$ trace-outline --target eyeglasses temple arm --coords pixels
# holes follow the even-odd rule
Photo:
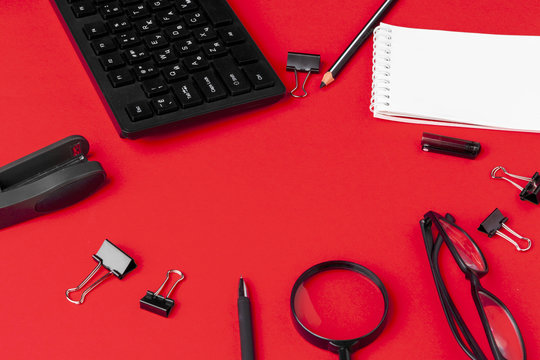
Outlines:
[[[420,222],[423,237],[433,277],[435,281],[436,288],[447,320],[454,336],[465,353],[473,360],[487,360],[487,359],[474,339],[454,304],[444,284],[438,268],[437,258],[440,247],[434,244],[433,237],[429,227],[426,223],[426,219],[424,217]],[[471,349],[467,348],[459,334],[461,332]],[[442,243],[443,239],[436,239]]]

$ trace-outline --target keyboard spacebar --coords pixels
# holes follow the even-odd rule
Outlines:
[[[232,22],[232,17],[230,9],[227,5],[225,0],[204,0],[199,2],[200,5],[206,13],[214,26],[224,25],[228,24]]]

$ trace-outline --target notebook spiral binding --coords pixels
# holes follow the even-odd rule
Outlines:
[[[374,46],[373,55],[372,78],[372,86],[370,106],[370,111],[374,112],[376,107],[385,106],[389,106],[390,96],[389,94],[390,90],[390,73],[391,51],[392,29],[381,26],[374,29],[373,48]]]

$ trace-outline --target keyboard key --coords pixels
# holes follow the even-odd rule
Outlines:
[[[114,2],[102,6],[99,10],[101,15],[103,19],[109,19],[116,16],[123,14],[123,11],[121,6],[118,2]]]
[[[159,74],[156,65],[152,62],[149,62],[151,61],[140,64],[139,64],[134,67],[134,71],[137,78],[140,81],[157,76]]]
[[[153,115],[153,113],[150,107],[146,102],[142,101],[139,101],[128,104],[126,107],[126,110],[129,116],[132,121],[138,121],[149,118]]]
[[[168,42],[165,38],[161,33],[155,33],[157,34],[150,35],[146,37],[145,38],[145,42],[148,48],[151,50],[167,46]]]
[[[197,6],[193,0],[171,0],[171,1],[181,13],[184,13],[192,11],[197,10]]]
[[[118,35],[116,36],[116,40],[120,46],[121,49],[124,49],[135,46],[141,43],[141,40],[137,34],[133,30]]]
[[[165,78],[165,80],[169,83],[175,82],[187,77],[188,74],[186,70],[179,64],[174,64],[176,65],[171,65],[164,68],[163,67],[162,73]]]
[[[235,60],[241,65],[243,65],[255,62],[258,60],[258,55],[255,49],[252,45],[246,44],[234,46],[230,48],[231,53]]]
[[[175,111],[178,109],[178,105],[175,100],[173,96],[170,94],[165,94],[167,95],[162,95],[157,97],[152,100],[152,105],[156,111],[158,115],[159,115]]]
[[[179,11],[182,14],[188,13],[193,11],[198,10],[198,6],[194,0],[169,0]]]
[[[184,16],[187,24],[189,28],[197,27],[203,25],[207,23],[207,19],[206,18],[202,13],[198,11],[198,12],[187,14]]]
[[[125,63],[123,59],[120,54],[114,53],[112,54],[111,54],[100,57],[100,61],[104,70],[108,71],[125,65]]]
[[[118,33],[124,31],[125,31],[131,28],[131,24],[126,16],[123,16],[108,22],[108,26],[112,33]]]
[[[186,29],[184,24],[180,23],[172,26],[166,27],[164,30],[165,35],[169,41],[173,41],[184,38],[188,37],[191,33]]]
[[[170,4],[168,0],[151,0],[153,1],[148,1],[148,5],[151,10],[155,12],[156,11],[162,10],[172,6],[172,4]]]
[[[141,20],[134,23],[134,26],[138,33],[142,35],[147,34],[158,31],[160,30],[159,26],[156,24],[155,20],[151,19]]]
[[[120,0],[121,4],[124,5],[128,5],[135,4],[141,1],[142,0]],[[108,1],[110,0],[105,0]]]
[[[201,6],[208,16],[211,22],[215,26],[226,25],[232,23],[233,18],[231,14],[230,10],[226,3],[222,1],[208,0],[204,0],[200,2]]]
[[[218,31],[219,34],[221,38],[225,43],[227,45],[231,45],[243,42],[245,39],[245,37],[241,30],[237,27],[233,26],[228,26],[230,27],[223,28],[219,30]]]
[[[135,80],[131,72],[127,69],[121,69],[110,72],[108,75],[109,79],[111,83],[115,88],[130,84],[134,82]]]
[[[174,84],[172,88],[174,94],[179,101],[182,108],[187,108],[201,104],[203,101],[200,95],[192,82],[188,80],[182,82]]]
[[[218,40],[211,43],[203,45],[203,51],[207,57],[212,58],[227,54],[227,49],[223,44],[221,41]]]
[[[209,41],[214,39],[217,37],[217,33],[209,26],[205,26],[205,27],[198,28],[193,30],[194,35],[197,41],[202,42]]]
[[[202,70],[207,69],[209,65],[207,61],[202,55],[198,54],[199,55],[194,55],[186,57],[183,61],[185,66],[189,72],[193,72]]]
[[[185,56],[191,54],[197,53],[199,51],[199,47],[195,42],[193,38],[187,38],[189,39],[182,40],[173,45],[175,46],[174,47],[177,52],[180,56]]]
[[[159,78],[158,78],[147,80],[142,83],[143,92],[144,91],[147,97],[152,97],[158,95],[167,93],[169,90],[167,85],[163,79]]]
[[[128,63],[131,64],[135,64],[146,60],[150,58],[150,54],[146,49],[145,47],[141,45],[130,49],[124,53]]]
[[[118,47],[116,45],[114,42],[111,38],[105,38],[101,40],[92,41],[91,45],[96,55],[101,55],[114,50]]]
[[[166,65],[169,64],[178,62],[178,58],[175,54],[172,48],[168,48],[162,49],[158,51],[154,52],[154,56],[155,60],[159,67],[160,66]]]
[[[217,77],[210,71],[206,71],[201,73],[195,74],[193,77],[196,83],[201,90],[206,100],[210,102],[225,98],[227,95],[227,93],[223,86]]]
[[[274,79],[270,70],[265,66],[260,63],[248,65],[243,68],[249,80],[252,84],[256,90],[266,88],[274,85]]]
[[[234,96],[249,92],[252,89],[248,81],[242,72],[230,57],[215,60],[213,64],[218,74],[221,78],[225,84],[230,93]]]
[[[72,6],[72,10],[75,16],[75,17],[80,18],[88,16],[93,14],[96,13],[96,9],[94,5],[89,1],[82,1]]]
[[[158,23],[162,26],[173,24],[179,22],[181,18],[177,9],[175,8],[170,8],[170,9],[156,13],[156,19]]]
[[[139,5],[132,6],[127,8],[126,11],[127,15],[130,19],[134,20],[146,17],[147,16],[151,14],[145,4],[137,4]]]
[[[107,34],[108,32],[104,24],[100,22],[93,22],[95,23],[91,23],[83,25],[83,31],[88,39],[90,40],[98,38]]]

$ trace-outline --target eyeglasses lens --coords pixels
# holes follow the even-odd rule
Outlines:
[[[489,295],[483,292],[479,292],[480,301],[487,317],[493,335],[496,343],[497,347],[506,360],[520,360],[524,359],[523,346],[519,331],[510,314],[494,299]]]
[[[438,218],[439,222],[446,233],[451,240],[461,259],[462,259],[466,266],[473,270],[480,271],[485,271],[486,265],[480,252],[476,245],[471,240],[463,231],[442,218]]]

